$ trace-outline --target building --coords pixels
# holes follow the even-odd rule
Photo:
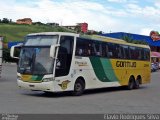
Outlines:
[[[88,24],[84,22],[85,23],[77,23],[78,27],[79,25],[81,29],[81,32],[85,33],[88,32]]]
[[[25,18],[23,19],[19,19],[15,22],[18,24],[27,24],[31,25],[32,23],[32,19],[30,18]]]
[[[61,26],[72,30],[75,30],[76,26],[77,25],[69,25],[67,26]]]
[[[23,40],[22,42],[16,41],[10,41],[12,42],[8,42],[7,47],[10,48],[13,46],[20,44],[23,44]]]
[[[61,27],[65,27],[69,29],[77,31],[77,33],[81,32],[85,33],[88,32],[88,23],[84,23],[86,22],[82,23],[77,23],[77,25],[75,25],[63,26]]]

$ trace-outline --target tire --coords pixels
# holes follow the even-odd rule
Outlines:
[[[138,80],[136,80],[135,83],[135,87],[133,88],[138,89],[139,89],[140,85],[140,81]]]
[[[134,89],[135,85],[135,81],[133,77],[131,77],[128,83],[128,87],[127,85],[128,90],[130,90]]]
[[[83,94],[85,88],[85,84],[81,79],[77,79],[77,81],[75,83],[74,88],[74,92],[73,90],[72,95],[77,96],[79,96]]]

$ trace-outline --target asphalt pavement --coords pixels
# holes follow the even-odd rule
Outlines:
[[[18,89],[16,81],[16,75],[17,69],[15,64],[4,64],[3,67],[2,76],[0,80],[0,113],[6,113],[29,114],[84,114],[94,114],[117,113],[160,113],[160,71],[154,72],[152,74],[152,79],[150,84],[142,85],[140,89],[134,90],[126,90],[122,87],[110,88],[91,90],[86,91],[83,95],[78,97],[72,96],[68,93],[45,94],[43,92],[24,90]]]

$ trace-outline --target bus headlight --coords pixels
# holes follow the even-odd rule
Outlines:
[[[41,81],[46,82],[54,81],[53,80],[53,78],[45,78]]]

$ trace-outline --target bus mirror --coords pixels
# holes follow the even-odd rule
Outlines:
[[[61,46],[58,44],[56,45],[51,45],[50,50],[50,57],[53,58],[55,57],[55,53],[56,47],[57,47]]]
[[[12,46],[10,52],[10,56],[13,58],[19,59],[19,57],[16,57],[15,54],[15,50],[16,46]]]

